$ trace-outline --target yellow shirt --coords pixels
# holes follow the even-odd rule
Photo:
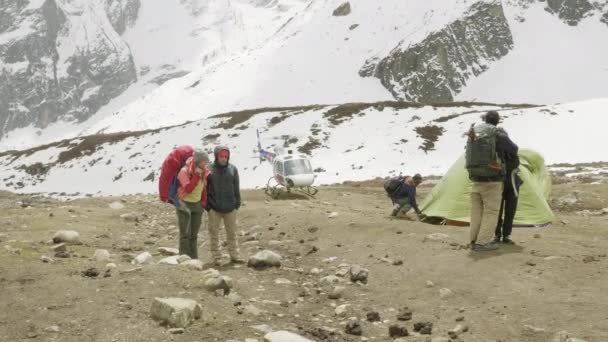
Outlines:
[[[183,199],[186,202],[192,203],[196,203],[201,201],[202,192],[204,191],[204,184],[202,176],[198,183],[194,189],[191,193],[185,195]]]

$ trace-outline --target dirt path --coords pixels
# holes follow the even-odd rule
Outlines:
[[[585,209],[594,211],[608,206],[608,185],[559,184],[555,190],[555,199],[577,191],[578,203],[560,208],[553,227],[540,229],[515,229],[514,236],[517,246],[506,247],[495,253],[476,255],[461,246],[467,242],[468,229],[429,225],[413,221],[388,219],[388,201],[378,188],[348,187],[323,188],[314,201],[298,197],[269,202],[261,191],[248,191],[244,196],[246,202],[239,215],[243,255],[250,256],[262,247],[274,250],[285,258],[283,268],[257,271],[244,267],[224,267],[219,270],[235,280],[234,290],[245,305],[251,304],[264,312],[256,316],[233,304],[234,299],[215,295],[204,289],[201,273],[178,266],[150,265],[130,273],[120,273],[135,267],[127,261],[145,249],[156,255],[157,247],[176,247],[175,213],[152,196],[114,198],[93,198],[62,202],[2,194],[0,202],[0,317],[0,341],[225,341],[229,339],[264,338],[252,326],[265,323],[275,329],[290,330],[315,340],[321,340],[318,330],[322,327],[335,328],[337,333],[327,341],[362,341],[361,337],[343,334],[343,325],[349,317],[361,318],[364,338],[374,341],[393,341],[388,336],[388,326],[396,322],[397,310],[407,305],[413,312],[413,320],[404,323],[411,333],[415,322],[426,321],[434,323],[432,337],[446,336],[458,323],[470,329],[453,341],[551,341],[555,333],[564,330],[587,341],[608,341],[608,215],[583,215],[576,212]],[[187,328],[183,335],[173,335],[149,317],[152,300],[156,297],[174,296],[196,299],[203,307],[203,318]],[[334,274],[341,263],[358,264],[370,270],[368,285],[353,284],[345,279],[338,285],[346,287],[343,299],[331,300],[326,296],[331,287],[320,283],[322,277]],[[75,256],[50,263],[41,263],[41,255],[53,257],[47,241],[60,228],[79,231],[84,245],[68,247]],[[106,279],[102,276],[107,262],[97,263],[89,259],[96,249],[108,249],[118,267]],[[96,279],[82,277],[81,272],[95,266],[103,273]],[[365,321],[366,313],[377,310],[384,322],[373,323]],[[205,263],[209,257],[203,232],[200,254]],[[123,220],[120,215],[133,212],[138,214],[139,222]],[[336,317],[335,306],[348,304],[344,316]],[[117,200],[126,207],[112,210],[109,205]],[[277,278],[287,278],[292,284],[275,284]],[[426,237],[434,232],[441,241],[429,241]],[[442,298],[440,289],[450,289],[450,294]],[[320,268],[321,274],[309,274],[312,268]],[[416,337],[406,337],[404,341],[421,341]],[[336,218],[328,218],[330,212],[339,213]]]

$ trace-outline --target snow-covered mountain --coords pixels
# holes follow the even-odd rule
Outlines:
[[[502,124],[520,147],[533,149],[541,153],[549,164],[608,161],[608,155],[604,147],[608,98],[559,105],[540,107],[524,105],[506,105],[459,103],[431,106],[405,102],[352,103],[335,106],[316,106],[260,109],[225,114],[176,126],[153,130],[81,137],[21,151],[0,153],[0,189],[24,192],[65,193],[73,195],[153,193],[157,191],[157,182],[162,161],[175,146],[187,144],[211,150],[217,144],[227,144],[232,150],[232,162],[239,167],[242,186],[246,188],[264,187],[272,173],[270,163],[260,163],[254,151],[256,144],[256,129],[260,129],[263,146],[284,146],[310,155],[313,166],[318,172],[318,184],[325,184],[350,180],[363,180],[397,174],[419,172],[425,175],[441,175],[464,151],[465,139],[463,135],[473,122],[479,122],[481,114],[490,109],[499,110],[504,120]]]
[[[31,0],[18,2],[0,10],[0,124],[2,136],[0,146],[21,148],[70,136],[130,130],[153,129],[208,117],[218,113],[265,107],[401,100],[429,102],[463,100],[537,104],[563,102],[608,96],[608,0],[385,0],[381,1],[359,0],[174,0],[152,1],[130,0]]]

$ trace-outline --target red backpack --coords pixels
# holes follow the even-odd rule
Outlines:
[[[188,158],[192,157],[194,152],[193,147],[186,145],[175,148],[168,156],[167,156],[162,165],[161,172],[159,179],[159,195],[162,202],[174,204],[172,205],[177,205],[177,197],[178,183],[177,176],[182,167],[184,166]]]

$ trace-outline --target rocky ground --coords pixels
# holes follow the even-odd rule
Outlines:
[[[608,257],[608,212],[608,183],[560,182],[554,189],[555,223],[549,228],[516,229],[513,238],[518,244],[485,254],[473,254],[466,247],[468,228],[434,226],[415,221],[388,218],[389,204],[380,187],[363,184],[322,188],[315,200],[297,196],[269,201],[261,190],[244,192],[245,203],[239,215],[241,251],[247,259],[262,250],[271,250],[281,256],[281,266],[262,269],[226,265],[210,272],[205,231],[201,235],[201,264],[167,256],[177,240],[174,211],[151,196],[135,196],[116,198],[92,198],[64,201],[5,193],[0,194],[0,331],[0,341],[262,341],[269,331],[288,331],[313,341],[425,341],[608,341]],[[50,241],[58,230],[78,231],[79,244],[58,245]],[[266,337],[270,341],[300,341],[296,336],[281,332]],[[185,311],[171,316],[174,305],[181,305]],[[178,297],[194,301],[171,302],[167,297]],[[153,264],[132,264],[134,258],[145,263],[152,259]],[[75,238],[57,235],[55,240]],[[160,324],[163,317],[173,323]]]

